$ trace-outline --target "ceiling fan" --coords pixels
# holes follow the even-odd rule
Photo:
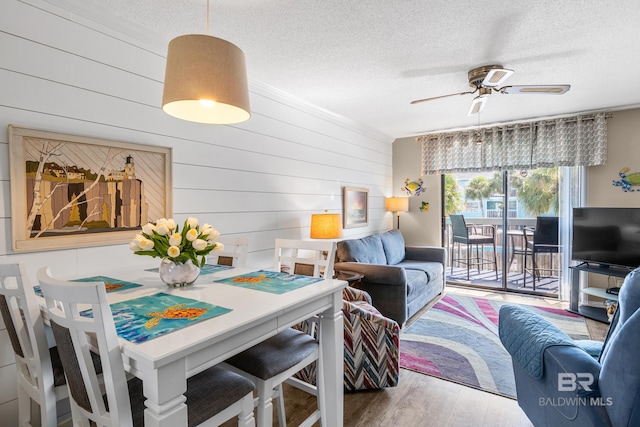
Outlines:
[[[411,104],[416,104],[424,102],[454,96],[479,93],[473,100],[468,113],[469,117],[482,111],[488,99],[488,97],[493,91],[504,94],[549,94],[560,95],[566,92],[570,89],[570,85],[566,84],[556,85],[517,85],[497,87],[501,84],[515,72],[513,70],[507,69],[500,65],[485,65],[468,71],[468,83],[474,90],[470,91],[421,99],[412,101]]]

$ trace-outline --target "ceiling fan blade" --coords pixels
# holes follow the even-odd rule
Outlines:
[[[496,90],[501,93],[506,94],[543,94],[547,95],[550,94],[560,95],[566,93],[570,89],[571,85],[516,85],[512,86],[506,86]]]
[[[515,72],[513,70],[500,68],[491,68],[488,72],[482,82],[482,86],[495,87],[501,84]]]
[[[484,108],[488,99],[488,95],[481,95],[476,97],[475,97],[472,102],[470,108],[468,112],[468,116],[471,116],[480,113]]]
[[[440,96],[422,99],[415,100],[410,102],[412,105],[428,101],[449,97],[461,95],[472,94],[476,92],[478,90],[473,90],[475,91],[470,91]]]

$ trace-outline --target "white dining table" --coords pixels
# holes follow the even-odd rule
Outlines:
[[[318,399],[324,399],[327,414],[323,425],[339,427],[343,425],[343,344],[342,289],[348,284],[343,280],[327,279],[281,294],[276,294],[219,283],[214,280],[239,275],[253,270],[236,268],[209,274],[201,275],[195,283],[185,287],[171,288],[161,282],[157,272],[145,271],[141,268],[132,270],[109,270],[101,275],[144,285],[136,288],[107,293],[111,304],[161,292],[192,299],[227,308],[231,311],[138,344],[119,338],[126,370],[143,381],[143,391],[146,399],[145,426],[160,427],[187,426],[187,410],[185,394],[187,386],[187,378],[230,357],[303,320],[315,315],[320,317],[320,357],[323,365],[325,393]]]

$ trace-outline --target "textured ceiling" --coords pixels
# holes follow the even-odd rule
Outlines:
[[[267,84],[317,106],[364,124],[394,137],[410,136],[435,131],[583,112],[640,106],[640,3],[636,0],[564,0],[487,0],[481,1],[443,0],[211,0],[210,34],[233,42],[245,51],[249,78]],[[126,19],[169,40],[181,34],[206,32],[206,0],[85,0],[103,13]],[[561,96],[492,94],[480,116],[467,117],[472,95],[458,96],[415,105],[409,105],[411,100],[471,90],[467,83],[467,70],[486,64],[500,64],[515,71],[506,84],[571,84],[571,91]]]

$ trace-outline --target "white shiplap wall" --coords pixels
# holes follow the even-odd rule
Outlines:
[[[0,130],[10,125],[145,144],[173,147],[173,216],[180,221],[191,215],[211,224],[225,235],[242,235],[250,238],[248,265],[264,268],[272,263],[273,242],[276,237],[307,238],[311,214],[324,211],[341,212],[343,185],[369,188],[369,227],[345,230],[345,238],[362,236],[392,228],[391,215],[384,210],[384,197],[392,195],[392,138],[312,106],[255,81],[250,81],[252,117],[247,123],[230,126],[209,126],[180,121],[164,114],[160,108],[167,42],[150,33],[123,31],[126,27],[108,17],[93,18],[90,10],[78,10],[78,1],[65,5],[64,0],[1,0],[0,5]],[[11,202],[7,131],[0,134],[0,262],[25,261],[32,276],[40,266],[49,265],[55,275],[67,277],[104,273],[106,263],[119,266],[155,265],[156,259],[131,255],[126,244],[35,253],[13,253],[11,249]],[[6,425],[14,425],[17,410],[13,358],[4,326],[0,324],[0,417]]]

